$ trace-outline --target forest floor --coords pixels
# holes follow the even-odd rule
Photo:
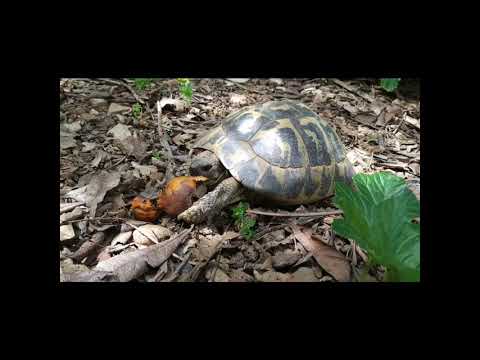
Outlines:
[[[291,99],[303,103],[330,123],[341,138],[356,172],[371,173],[387,170],[405,179],[412,190],[420,199],[420,112],[419,81],[402,80],[398,91],[389,93],[380,88],[378,79],[230,79],[191,79],[193,96],[190,104],[183,102],[176,79],[155,79],[142,85],[132,79],[61,79],[60,87],[60,281],[215,282],[272,282],[353,281],[352,269],[362,266],[369,255],[353,242],[335,235],[331,229],[332,221],[342,215],[288,217],[255,215],[256,224],[254,237],[248,241],[241,235],[232,218],[232,205],[222,211],[212,222],[192,226],[163,214],[154,226],[133,219],[129,209],[132,199],[144,191],[160,191],[170,177],[187,175],[188,154],[198,135],[217,125],[229,114],[242,107],[272,100]],[[316,204],[288,209],[262,207],[253,209],[277,214],[331,211],[336,209],[330,199]],[[306,249],[299,239],[302,235],[324,246],[319,259]],[[380,267],[372,276],[372,281],[383,279]],[[157,109],[158,100],[162,110],[159,118]]]

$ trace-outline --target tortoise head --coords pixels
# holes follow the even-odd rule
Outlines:
[[[190,171],[191,175],[196,176],[203,176],[208,177],[210,181],[215,182],[222,178],[226,171],[224,167],[221,163],[217,156],[211,151],[205,150],[193,156],[191,164]]]

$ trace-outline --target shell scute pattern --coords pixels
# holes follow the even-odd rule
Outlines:
[[[218,126],[199,139],[195,146],[213,151],[228,170],[247,189],[255,191],[281,203],[292,204],[309,203],[317,201],[333,194],[335,179],[350,182],[354,170],[345,155],[345,149],[334,129],[305,105],[286,100],[287,101],[273,101],[245,108],[231,114]]]

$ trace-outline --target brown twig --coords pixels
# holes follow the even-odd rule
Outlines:
[[[60,204],[60,215],[74,209],[79,206],[83,205],[86,203],[83,201],[79,202],[69,203]],[[63,209],[62,207],[63,205]]]
[[[220,251],[227,239],[225,236],[215,247],[212,251],[208,258],[204,259],[194,267],[194,268],[190,274],[190,281],[196,281],[196,280],[200,274],[203,269],[217,253],[219,251]]]
[[[235,82],[227,79],[226,78],[222,80],[224,80],[237,86],[247,91],[256,93],[262,95],[270,95],[256,90],[254,89],[249,88],[245,86]]]
[[[337,79],[332,79],[331,81],[339,86],[356,95],[371,103],[372,103],[375,101],[372,99],[368,96],[360,93],[342,81]]]
[[[158,125],[157,129],[160,141],[162,145],[165,149],[167,152],[167,156],[169,157],[169,161],[174,161],[174,157],[170,145],[166,140],[162,129],[162,109],[160,103],[160,101],[157,101],[157,125]]]
[[[127,154],[129,155],[126,155],[118,161],[115,163],[111,165],[107,168],[105,169],[108,170],[109,170],[120,164],[122,162],[129,156],[132,154]]]
[[[105,240],[105,235],[102,231],[94,234],[91,238],[81,245],[80,248],[71,255],[70,258],[76,261],[80,261],[86,257],[90,255],[97,249],[103,247],[102,244]]]
[[[400,123],[395,129],[393,132],[393,134],[396,134],[404,122],[406,117],[406,112],[404,112]]]
[[[396,150],[392,148],[387,148],[388,150],[392,152],[409,158],[413,158],[413,159],[417,158],[418,154],[416,155],[411,154],[397,150]]]
[[[137,226],[130,223],[131,224],[127,224],[132,227],[141,234],[146,237],[151,241],[156,244],[159,244],[159,242],[157,238],[152,237],[146,233],[145,233],[138,227]]]
[[[106,218],[98,217],[94,217],[92,218],[87,218],[75,220],[70,220],[62,222],[61,224],[68,224],[80,222],[85,221],[103,220],[112,221],[127,221],[132,219],[124,218],[120,218],[104,217]]]
[[[157,101],[157,121],[158,127],[157,129],[159,137],[160,142],[162,146],[166,151],[168,159],[168,163],[166,169],[164,178],[168,181],[173,175],[173,168],[175,164],[174,156],[169,143],[165,137],[162,128],[162,109],[159,101]]]
[[[145,104],[144,100],[141,99],[136,93],[131,86],[124,82],[117,81],[109,79],[101,78],[97,80],[99,80],[112,84],[125,87],[126,88],[129,90],[136,100],[138,102],[142,104],[142,105]]]
[[[335,210],[322,212],[315,212],[293,213],[281,213],[267,212],[256,210],[250,210],[250,209],[246,211],[248,213],[260,215],[270,216],[283,217],[304,217],[321,216],[336,215],[343,214],[343,211],[339,210]]]
[[[280,230],[285,228],[289,226],[289,224],[280,224],[282,225],[278,225],[272,226],[268,228],[258,232],[257,233],[252,240],[258,241],[259,240],[268,234],[274,231]]]
[[[191,256],[191,252],[187,254],[183,260],[177,267],[174,272],[169,278],[160,281],[163,282],[171,282],[175,280],[179,275],[181,270],[182,270],[189,260]]]

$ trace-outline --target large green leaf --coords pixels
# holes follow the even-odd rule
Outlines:
[[[340,182],[336,183],[336,195],[334,199],[335,204],[344,211],[344,219],[336,219],[332,225],[334,231],[341,236],[355,240],[363,248],[368,251],[370,262],[384,265],[388,272],[388,279],[394,281],[419,281],[420,275],[420,224],[411,223],[413,219],[420,216],[420,205],[418,200],[402,179],[392,174],[384,172],[370,175],[362,174],[355,175],[353,179],[356,190]]]
[[[395,90],[398,86],[399,83],[401,79],[399,78],[382,78],[380,82],[383,89],[389,92],[391,92]]]

